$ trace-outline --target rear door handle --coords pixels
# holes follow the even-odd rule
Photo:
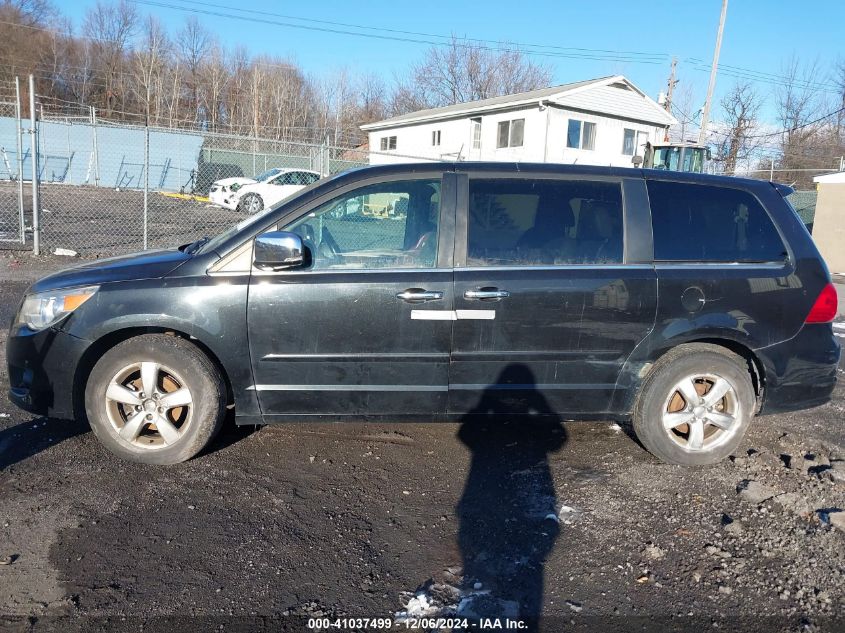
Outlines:
[[[439,291],[429,291],[418,288],[411,288],[396,294],[396,297],[410,303],[415,303],[439,300],[443,299],[443,292]]]
[[[468,299],[483,300],[497,300],[510,297],[510,293],[505,290],[500,290],[496,288],[484,288],[477,290],[467,290],[464,294],[464,298]]]

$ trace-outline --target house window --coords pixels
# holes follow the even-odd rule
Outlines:
[[[570,119],[568,123],[567,138],[567,147],[572,148],[588,150],[595,150],[595,140],[596,124],[594,123],[574,119]]]
[[[471,136],[472,149],[481,149],[481,118],[472,118],[471,120],[472,138]]]
[[[636,152],[635,142],[636,138],[636,131],[631,129],[624,129],[623,138],[623,143],[622,154],[624,155],[633,156]]]
[[[441,131],[439,130],[435,130],[433,131],[432,132],[432,146],[440,146],[441,142]]]
[[[502,121],[498,123],[497,148],[514,147],[522,147],[524,138],[524,118],[507,121]]]
[[[391,150],[395,150],[397,146],[397,136],[391,136],[389,137],[382,137],[380,140],[380,149],[383,151]]]

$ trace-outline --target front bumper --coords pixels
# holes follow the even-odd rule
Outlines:
[[[33,332],[26,327],[14,326],[9,334],[6,349],[10,385],[9,400],[21,408],[36,414],[59,418],[71,419],[75,417],[75,400],[74,392],[77,368],[90,342],[72,336],[64,332],[50,328],[39,332]]]
[[[214,192],[210,192],[209,197],[210,201],[214,204],[230,210],[236,210],[238,195],[234,192],[228,191],[224,192],[219,190]]]
[[[756,351],[763,365],[765,380],[764,402],[760,412],[766,414],[801,410],[824,404],[830,400],[836,384],[841,348],[830,324],[809,324],[803,326],[798,335],[788,341]]]

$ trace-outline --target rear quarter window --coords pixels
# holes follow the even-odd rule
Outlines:
[[[756,198],[748,192],[727,187],[658,181],[648,181],[647,185],[650,200],[654,241],[654,258],[659,261],[702,262],[772,262],[785,260],[787,253],[781,238],[769,215]]]

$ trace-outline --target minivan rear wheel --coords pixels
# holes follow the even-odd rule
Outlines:
[[[755,410],[755,391],[745,360],[725,348],[708,344],[687,344],[670,351],[659,360],[645,378],[634,409],[633,424],[637,437],[647,449],[664,462],[685,465],[704,465],[716,463],[733,453],[743,438]]]
[[[86,410],[91,427],[100,440],[109,450],[126,459],[149,464],[172,464],[186,461],[201,451],[219,431],[225,415],[225,386],[216,367],[205,354],[189,342],[174,336],[159,334],[150,334],[129,339],[108,350],[95,365],[87,382],[85,396]]]

